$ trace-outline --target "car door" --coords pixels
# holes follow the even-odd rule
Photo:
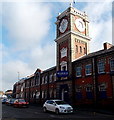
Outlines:
[[[50,101],[47,101],[45,104],[46,109],[50,111]]]
[[[50,103],[49,107],[50,111],[53,111],[54,113],[55,109],[55,102],[54,101],[50,101]]]
[[[47,110],[52,111],[52,101],[51,100],[47,102],[46,105]]]

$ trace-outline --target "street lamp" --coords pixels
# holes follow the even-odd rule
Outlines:
[[[20,78],[20,72],[16,72],[18,73],[18,81]]]

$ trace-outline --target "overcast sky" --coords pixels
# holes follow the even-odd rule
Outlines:
[[[12,89],[13,84],[18,81],[18,72],[19,74],[20,79],[21,78],[25,77],[34,73],[37,68],[44,70],[48,68],[52,67],[56,65],[56,45],[54,41],[56,37],[56,27],[55,23],[58,13],[62,12],[68,8],[69,6],[69,2],[62,2],[65,1],[69,1],[67,0],[56,0],[56,3],[54,0],[50,0],[51,2],[44,0],[44,2],[36,2],[36,0],[17,0],[17,2],[10,2],[16,0],[3,0],[5,1],[0,3],[0,34],[1,38],[0,45],[0,54],[2,58],[0,60],[0,67],[2,64],[2,76],[1,78],[2,82],[0,90],[6,91],[8,89]],[[103,43],[106,42],[112,43],[112,0],[106,0],[103,2],[104,0],[101,0],[101,2],[94,2],[97,1],[92,2],[88,2],[86,0],[76,0],[77,2],[74,5],[74,7],[82,11],[86,11],[89,17],[90,21],[90,36],[92,39],[90,43],[90,52],[96,51],[102,49],[103,47]],[[82,1],[80,3],[77,1]]]

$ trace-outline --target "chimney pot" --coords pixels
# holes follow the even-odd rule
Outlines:
[[[107,43],[104,43],[104,50],[106,50],[112,47],[113,45],[109,43],[105,42]]]

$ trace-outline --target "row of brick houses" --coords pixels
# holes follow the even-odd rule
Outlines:
[[[43,71],[42,71],[39,69],[37,69],[35,73],[32,75],[27,77],[20,80],[14,84],[13,95],[16,98],[22,98],[31,103],[35,103],[42,102],[48,98],[56,98],[56,83],[55,85],[56,79],[56,67],[53,67],[47,70]]]
[[[102,50],[92,53],[89,54],[80,58],[72,63],[73,72],[72,77],[72,98],[70,98],[70,101],[77,105],[84,104],[103,104],[107,105],[106,104],[110,105],[113,104],[114,96],[114,47],[110,47],[112,48],[106,48]],[[32,75],[26,78],[22,79],[14,84],[14,97],[18,98],[22,98],[32,103],[37,103],[45,101],[47,99],[59,98],[61,97],[57,97],[56,85],[57,81],[56,71],[56,67],[53,67],[47,70],[43,71],[39,69],[37,69],[35,73]],[[66,97],[66,101],[69,102],[69,97],[67,96],[68,92],[67,87],[66,85],[66,93],[64,93]],[[107,44],[109,43],[104,43]]]
[[[85,104],[92,103],[101,105],[106,104],[114,105],[114,68],[114,46],[112,47],[107,48],[108,43],[104,43],[104,49],[87,55],[79,59],[74,62],[73,63],[73,69],[74,75],[73,73],[73,78],[74,90],[73,88],[75,94],[72,96],[76,96],[75,97],[76,104]]]
[[[53,67],[43,71],[39,69],[36,70],[34,74],[20,80],[14,84],[13,95],[14,97],[18,98],[22,98],[31,103],[43,103],[45,100],[50,99],[61,99],[71,104],[76,105],[81,105],[114,106],[114,46],[106,42],[103,49],[96,52],[90,53],[89,52],[89,42],[91,39],[89,36],[89,23],[88,16],[84,13],[78,10],[71,6],[68,8],[62,13],[57,17],[56,25],[57,29],[56,30],[57,36],[55,40],[57,47],[57,49],[56,66]]]

